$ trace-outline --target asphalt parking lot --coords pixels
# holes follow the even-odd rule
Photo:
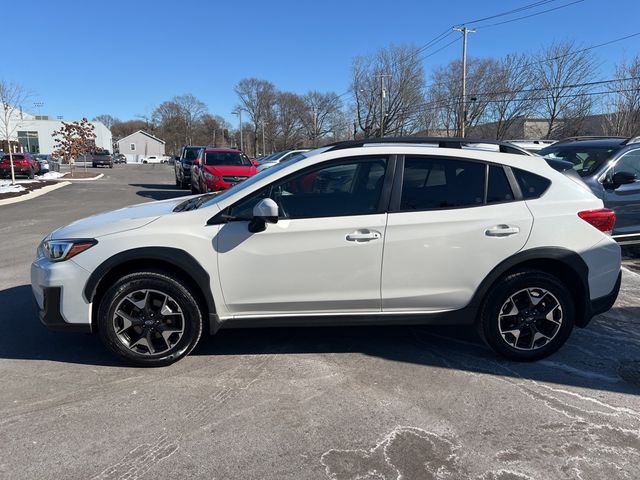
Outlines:
[[[587,329],[577,329],[565,347],[551,358],[532,364],[517,364],[496,358],[469,329],[412,327],[285,329],[223,331],[205,339],[189,357],[162,370],[125,368],[108,354],[94,335],[47,332],[32,313],[28,270],[39,241],[54,228],[91,214],[135,203],[188,194],[173,187],[172,167],[164,165],[116,166],[99,181],[77,183],[29,201],[0,207],[0,336],[0,478],[15,479],[300,479],[373,480],[446,478],[484,480],[553,479],[637,479],[640,472],[640,274],[625,269],[621,294],[613,310],[593,320]]]

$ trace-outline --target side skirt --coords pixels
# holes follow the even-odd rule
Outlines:
[[[383,325],[474,325],[478,310],[474,307],[467,307],[459,310],[440,312],[383,313],[361,314],[320,314],[273,316],[250,316],[225,319],[216,319],[216,326],[212,326],[210,330],[212,334],[219,329],[279,327],[311,327],[334,326]]]

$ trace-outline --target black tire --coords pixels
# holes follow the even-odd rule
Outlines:
[[[545,272],[534,270],[523,270],[507,275],[496,282],[485,299],[481,308],[478,324],[479,333],[490,348],[508,359],[519,361],[534,361],[548,356],[557,351],[566,341],[570,335],[575,322],[575,307],[573,297],[563,282],[556,277]],[[526,295],[531,300],[530,292],[537,296],[538,304],[529,308],[523,303],[519,310],[513,298],[518,299],[518,295]],[[560,325],[555,324],[559,319],[545,320],[545,312],[553,312],[552,316],[560,315]],[[517,314],[511,315],[512,307],[516,306]],[[535,339],[538,333],[549,336]],[[512,327],[517,336],[510,333]],[[551,295],[546,296],[543,290]]]
[[[190,186],[183,178],[180,182],[180,188],[183,189],[188,189]]]
[[[32,167],[29,171],[28,176],[29,179],[34,179],[35,173],[33,168]]]
[[[113,163],[110,163],[109,165],[109,169],[110,167],[112,170],[113,166]]]
[[[191,192],[192,194],[196,194],[199,193],[196,189],[193,181],[192,180],[190,187]]]
[[[182,188],[181,187],[181,182],[176,176],[175,179],[175,183],[176,187]]]
[[[202,334],[203,328],[203,318],[199,305],[180,279],[175,278],[168,273],[156,271],[148,271],[129,274],[116,281],[105,293],[98,307],[98,330],[102,341],[109,350],[128,364],[141,367],[159,367],[168,365],[177,361],[190,353],[197,344]],[[127,296],[142,290],[152,290],[171,297],[171,301],[178,305],[182,316],[179,322],[183,329],[181,336],[169,349],[158,354],[154,354],[143,345],[135,348],[148,350],[145,352],[135,351],[124,343],[117,333],[114,318],[116,309]],[[155,338],[162,342],[160,333],[154,332]],[[134,330],[131,335],[143,337],[138,331]],[[147,328],[145,323],[136,329]],[[165,345],[169,347],[169,343],[164,341]]]

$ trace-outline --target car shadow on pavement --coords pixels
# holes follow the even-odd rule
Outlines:
[[[96,335],[91,335],[79,333],[53,332],[47,330],[45,326],[41,324],[33,308],[31,289],[30,285],[22,285],[0,291],[0,359],[47,360],[69,363],[109,366],[123,366],[120,362],[108,353]]]
[[[388,360],[482,375],[498,376],[515,383],[526,379],[589,389],[612,391],[636,395],[640,394],[640,327],[640,306],[613,309],[609,317],[601,316],[594,319],[586,329],[576,328],[568,342],[556,353],[546,359],[528,363],[513,362],[499,357],[486,346],[472,327],[399,326],[379,327],[329,327],[220,330],[215,336],[203,339],[192,355],[218,356],[226,355],[319,354],[350,352]],[[364,368],[363,363],[352,357],[336,361],[351,369]],[[424,381],[427,386],[429,373],[425,371]]]
[[[530,363],[517,363],[500,358],[484,345],[473,328],[420,326],[273,328],[222,330],[212,337],[204,337],[191,355],[210,357],[211,367],[215,369],[215,357],[251,355],[321,355],[324,361],[333,361],[349,369],[382,368],[377,363],[374,368],[366,363],[366,356],[438,369],[499,377],[512,382],[529,380],[638,395],[640,389],[640,307],[618,306],[606,314],[597,316],[586,329],[576,328],[566,345],[546,359]],[[125,366],[104,348],[97,335],[48,331],[39,321],[33,310],[30,285],[23,285],[0,290],[0,359],[47,360],[69,363],[106,366]],[[341,353],[362,354],[338,357],[325,355]],[[429,371],[425,370],[424,382],[427,386]]]
[[[155,200],[164,200],[179,197],[191,195],[190,190],[184,190],[170,184],[130,184],[130,186],[144,188],[136,192],[137,195]]]

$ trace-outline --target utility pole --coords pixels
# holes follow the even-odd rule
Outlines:
[[[386,96],[384,81],[384,77],[392,77],[388,74],[380,74],[375,76],[380,77],[380,112],[381,116],[380,123],[380,138],[384,137],[385,121],[384,100]]]
[[[317,135],[317,108],[318,107],[314,106],[312,107],[313,113],[313,146],[317,148]]]
[[[462,89],[460,103],[460,114],[459,127],[460,137],[465,137],[466,111],[466,72],[467,50],[467,33],[476,33],[476,29],[470,29],[465,26],[459,28],[455,28],[452,30],[461,32],[463,36],[462,66]]]
[[[238,115],[239,117],[240,140],[240,150],[244,152],[243,143],[243,139],[242,118],[242,113],[241,115],[242,110],[241,108],[237,108],[236,110],[231,113]]]

